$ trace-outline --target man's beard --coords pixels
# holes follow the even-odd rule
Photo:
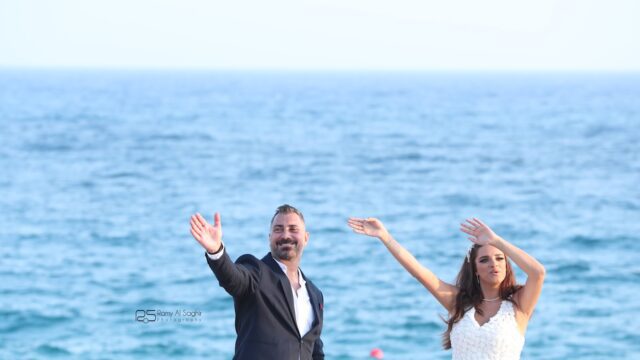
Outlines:
[[[271,250],[275,257],[281,260],[290,260],[294,257],[298,255],[300,250],[298,246],[299,245],[298,241],[288,238],[284,239],[278,241],[273,245]]]

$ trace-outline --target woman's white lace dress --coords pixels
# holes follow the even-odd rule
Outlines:
[[[504,360],[519,359],[525,341],[524,336],[520,333],[517,325],[513,303],[503,300],[498,311],[487,323],[480,326],[475,319],[475,311],[473,307],[465,313],[464,317],[453,326],[450,336],[452,349],[452,360]]]

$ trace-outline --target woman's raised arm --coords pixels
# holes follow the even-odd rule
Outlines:
[[[469,235],[469,240],[480,245],[490,245],[499,249],[519,267],[527,274],[527,279],[523,288],[515,294],[520,310],[529,318],[532,314],[542,290],[545,274],[545,269],[542,264],[529,254],[505,240],[493,232],[491,228],[478,219],[468,219],[466,223],[462,223],[460,230]]]
[[[453,311],[456,296],[458,292],[458,288],[453,285],[440,280],[433,272],[419,263],[412,254],[391,236],[380,220],[373,218],[362,219],[360,218],[349,218],[348,224],[353,230],[356,233],[378,238],[401,265],[425,287],[449,312]]]

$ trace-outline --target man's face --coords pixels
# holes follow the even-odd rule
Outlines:
[[[279,260],[299,260],[308,241],[309,235],[306,231],[305,224],[297,214],[293,213],[288,213],[284,214],[280,213],[274,218],[269,236],[271,252],[274,257]]]

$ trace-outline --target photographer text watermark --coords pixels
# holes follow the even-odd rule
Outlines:
[[[139,309],[135,311],[135,321],[145,323],[167,322],[182,323],[195,323],[202,322],[202,315],[201,311],[195,310],[180,310],[170,311],[155,309]]]

